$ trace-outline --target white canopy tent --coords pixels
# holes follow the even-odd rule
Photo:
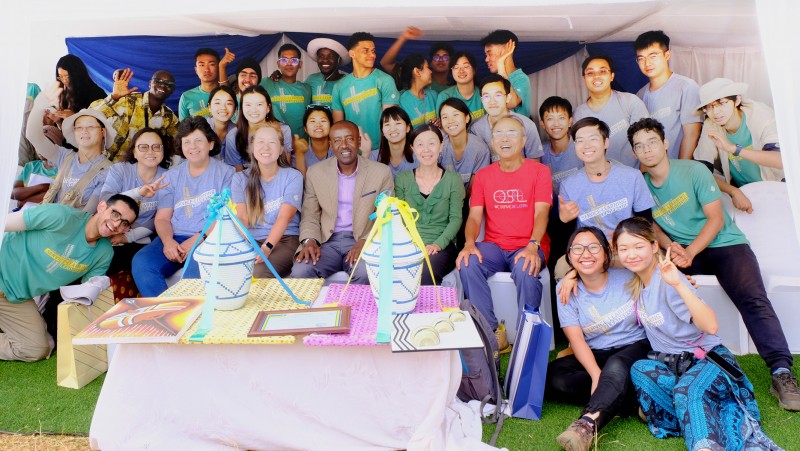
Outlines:
[[[5,101],[0,106],[0,153],[2,157],[0,196],[0,224],[4,224],[16,162],[26,82],[37,82],[44,90],[51,82],[55,60],[67,53],[65,37],[132,35],[170,35],[255,34],[298,31],[348,35],[354,31],[369,31],[378,36],[395,37],[408,25],[418,26],[432,39],[478,39],[498,27],[512,30],[524,41],[631,41],[644,30],[662,29],[672,38],[672,69],[703,83],[721,75],[751,84],[748,96],[775,106],[784,163],[796,223],[800,223],[800,196],[796,185],[800,180],[800,105],[800,93],[794,79],[800,65],[796,50],[800,4],[789,0],[676,0],[642,1],[612,0],[590,2],[578,0],[540,0],[479,2],[475,0],[440,0],[435,6],[424,0],[407,0],[402,3],[368,0],[354,0],[343,2],[305,1],[303,5],[197,0],[190,3],[143,0],[133,3],[112,3],[95,0],[68,2],[39,0],[7,4],[0,19],[5,64],[0,79]],[[559,94],[574,102],[586,98],[577,68],[583,56],[579,54],[531,76],[534,106],[548,95]]]

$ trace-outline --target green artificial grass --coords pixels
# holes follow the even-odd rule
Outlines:
[[[78,391],[56,386],[56,359],[52,356],[49,360],[33,363],[25,363],[0,361],[0,431],[30,434],[40,432],[74,434],[88,434],[94,408],[104,379],[104,375]],[[558,450],[555,439],[580,413],[581,407],[554,403],[545,403],[541,422],[511,418],[506,420],[497,442],[497,446],[515,450]],[[758,354],[738,357],[740,364],[753,384],[761,412],[765,431],[779,445],[787,449],[794,449],[800,441],[800,413],[787,412],[778,407],[776,399],[769,393],[770,376]],[[663,440],[655,439],[638,418],[616,418],[600,432],[598,450],[681,450],[686,448],[681,437]],[[484,441],[494,432],[494,425],[484,425]],[[504,372],[508,358],[506,354],[502,360]],[[800,374],[800,364],[795,364],[795,374]],[[800,356],[795,356],[797,362]]]
[[[33,433],[38,432],[72,434],[88,434],[92,416],[105,375],[105,373],[80,390],[65,388],[56,385],[56,356],[47,360],[32,363],[0,361],[0,431],[19,433]]]
[[[521,450],[560,450],[555,438],[575,419],[579,417],[582,408],[578,406],[549,402],[545,402],[542,411],[542,420],[538,421],[510,418],[505,420],[496,444],[497,447],[505,447],[512,451]],[[761,414],[762,424],[767,435],[780,446],[788,450],[795,448],[800,441],[800,412],[788,412],[778,406],[777,399],[770,394],[771,377],[760,356],[756,354],[737,356],[738,362],[753,385]],[[686,450],[683,438],[657,439],[649,431],[644,423],[638,417],[614,418],[598,435],[597,450]],[[488,441],[495,429],[495,424],[486,424],[483,428],[483,440]],[[505,372],[510,353],[501,357],[501,372]],[[794,374],[800,374],[800,356],[795,355]],[[551,361],[565,345],[559,345],[550,355]]]

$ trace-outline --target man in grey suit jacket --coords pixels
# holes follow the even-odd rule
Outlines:
[[[372,225],[369,217],[375,210],[375,200],[378,193],[395,188],[389,166],[359,156],[360,140],[358,127],[350,121],[341,121],[331,125],[330,140],[335,159],[330,158],[309,168],[306,176],[300,233],[301,244],[290,276],[296,278],[323,278],[342,270],[350,273],[364,245]],[[363,260],[355,270],[352,281],[359,284],[369,284]]]

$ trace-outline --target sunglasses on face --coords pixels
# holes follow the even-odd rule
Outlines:
[[[289,64],[294,65],[298,65],[301,59],[297,58],[289,58],[283,57],[278,59],[278,63],[285,65]]]

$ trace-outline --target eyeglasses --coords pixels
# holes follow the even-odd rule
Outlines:
[[[720,100],[709,104],[701,109],[705,113],[719,109],[721,109],[727,107],[731,102],[731,100],[727,99],[722,99]]]
[[[647,141],[643,143],[639,143],[635,144],[633,148],[634,152],[638,153],[642,152],[648,148],[656,148],[663,142],[657,138],[652,138]]]
[[[506,130],[504,131],[493,131],[492,133],[492,137],[496,139],[500,139],[504,137],[510,138],[513,139],[517,138],[520,136],[520,132],[516,130]]]
[[[78,134],[85,132],[94,132],[102,128],[101,126],[97,125],[93,126],[76,126],[74,127],[74,131],[77,135]]]
[[[588,245],[574,244],[569,248],[570,252],[575,256],[579,256],[583,254],[585,250],[588,250],[591,255],[598,255],[603,248],[600,244],[593,243]]]
[[[322,109],[330,111],[330,107],[326,105],[322,104],[310,104],[306,106],[306,110],[317,110]]]
[[[506,94],[500,93],[495,93],[493,96],[489,94],[484,94],[481,96],[481,100],[485,102],[487,102],[493,99],[498,102],[502,102],[506,96]]]
[[[584,76],[589,78],[597,76],[602,76],[600,77],[608,76],[611,72],[610,70],[606,69],[601,69],[597,71],[588,71],[584,73]]]
[[[638,56],[635,61],[639,64],[643,64],[647,60],[651,62],[653,62],[657,61],[660,55],[663,55],[663,52],[653,52],[645,56]]]
[[[290,58],[282,57],[278,59],[278,63],[285,65],[289,64],[294,65],[298,65],[301,59],[297,58]]]
[[[129,229],[131,226],[130,222],[122,218],[122,214],[114,208],[111,208],[111,214],[112,222],[118,222],[120,227],[125,230]]]
[[[432,57],[432,61],[437,62],[448,62],[450,59],[449,55],[435,55]]]
[[[151,152],[154,153],[161,153],[163,150],[163,144],[150,144],[152,145],[144,144],[138,144],[136,147],[140,152],[145,153]]]
[[[60,75],[56,77],[58,81],[64,82],[68,81],[70,79],[69,75]]]
[[[173,88],[175,87],[175,83],[176,82],[158,78],[154,78],[153,77],[152,82],[157,85],[161,85],[169,88]]]

